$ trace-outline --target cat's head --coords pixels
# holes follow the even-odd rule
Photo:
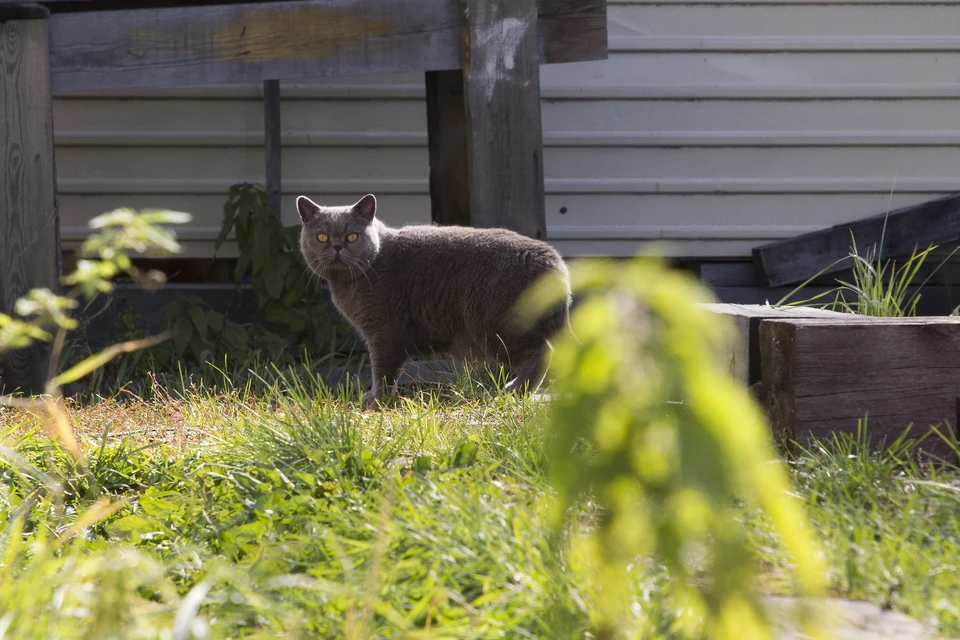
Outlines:
[[[331,276],[347,274],[357,277],[363,274],[376,258],[380,248],[379,224],[375,222],[376,198],[368,194],[351,206],[326,207],[318,205],[305,196],[298,197],[296,202],[299,215],[302,221],[301,250],[309,268],[320,276]]]

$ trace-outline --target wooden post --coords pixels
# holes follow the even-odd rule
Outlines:
[[[275,215],[281,218],[282,179],[281,162],[281,125],[280,102],[280,84],[278,79],[264,80],[263,89],[265,147],[265,159],[266,165],[265,188]]]
[[[535,238],[546,239],[537,21],[537,0],[460,0],[463,45],[462,72],[435,72],[427,75],[428,97],[428,125],[431,159],[431,192],[435,221],[464,223],[463,202],[468,202],[470,224],[477,227],[505,227]],[[462,83],[462,102],[456,99],[458,81]]]
[[[467,177],[466,116],[463,92],[463,72],[459,70],[426,72],[426,94],[430,173],[430,184],[432,219],[437,224],[467,226],[471,225],[469,190]]]
[[[33,288],[59,289],[60,238],[56,194],[47,10],[40,6],[0,6],[0,311],[11,314],[16,300]],[[3,368],[2,389],[7,393],[19,390],[28,393],[42,392],[49,365],[49,345],[39,345],[34,348],[6,353],[0,362]]]

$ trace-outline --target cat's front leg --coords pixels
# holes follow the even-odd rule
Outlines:
[[[399,373],[405,359],[405,352],[391,345],[376,345],[370,344],[369,348],[373,381],[371,390],[364,395],[363,402],[365,407],[370,406],[385,395],[391,396],[396,394]]]

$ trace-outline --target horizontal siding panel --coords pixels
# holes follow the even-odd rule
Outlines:
[[[775,148],[696,148],[622,147],[604,148],[554,147],[544,151],[544,170],[548,181],[657,180],[752,180],[764,182],[783,180],[877,181],[888,190],[902,183],[930,180],[950,181],[960,188],[960,147],[913,148],[879,147],[864,149],[856,147],[830,148],[828,153],[817,147]],[[145,154],[136,149],[96,147],[79,148],[67,147],[58,154],[58,170],[78,183],[88,180],[146,180],[190,182],[200,176],[205,180],[261,181],[264,161],[260,147],[219,147],[192,149],[185,147],[158,147]],[[398,148],[385,152],[375,148],[310,148],[294,147],[283,151],[284,180],[294,184],[315,180],[388,181],[428,178],[427,154],[423,148]]]
[[[548,178],[579,180],[614,180],[633,179],[639,176],[654,180],[732,179],[766,181],[789,180],[830,180],[843,181],[876,180],[893,190],[901,178],[906,182],[921,180],[948,180],[960,188],[960,147],[938,147],[929,149],[881,147],[867,149],[844,147],[824,149],[820,148],[618,148],[554,148],[544,153],[544,168]]]
[[[645,54],[611,53],[609,60],[542,68],[541,81],[553,93],[574,96],[593,90],[595,95],[607,95],[621,88],[683,87],[688,91],[702,87],[728,90],[765,88],[770,91],[784,91],[789,87],[791,93],[834,87],[838,94],[844,89],[908,88],[915,91],[956,86],[960,52],[882,53],[851,52],[847,53],[814,52],[804,53],[718,53],[708,56],[698,52],[647,53]],[[806,97],[821,97],[810,92]]]
[[[647,37],[687,40],[692,48],[699,47],[702,42],[726,38],[780,38],[788,41],[805,38],[854,43],[863,38],[873,41],[914,39],[918,41],[954,40],[957,36],[956,25],[960,24],[960,7],[955,3],[860,3],[786,2],[759,4],[754,2],[690,3],[673,4],[640,2],[636,3],[611,3],[608,10],[609,34],[616,50],[623,41],[618,38]]]
[[[929,199],[936,197],[935,193],[911,194],[900,193],[888,194],[799,194],[706,194],[696,195],[640,194],[550,194],[547,198],[547,219],[552,238],[571,240],[582,230],[585,237],[608,233],[622,237],[647,239],[685,236],[676,230],[686,228],[715,229],[717,237],[745,234],[739,237],[767,240],[782,236],[784,231],[808,230],[891,210],[910,204],[918,198]],[[617,231],[609,232],[600,230],[608,227]],[[725,221],[720,226],[714,221]]]
[[[646,178],[546,179],[546,191],[553,193],[578,194],[633,193],[716,194],[735,193],[752,194],[827,193],[875,193],[892,192],[908,193],[951,192],[955,190],[957,180],[929,178],[906,180],[896,180],[875,178],[851,179],[818,178],[801,179],[785,178],[771,179],[731,178],[650,179]],[[132,195],[171,194],[225,194],[235,179],[195,179],[186,184],[180,179],[94,179],[76,180],[64,178],[57,180],[63,193],[95,195],[112,193]],[[320,194],[361,195],[367,192],[392,194],[427,193],[428,180],[415,178],[365,179],[340,179],[284,180],[284,191]]]
[[[879,132],[865,131],[755,131],[735,132],[715,130],[711,131],[585,131],[555,132],[544,135],[544,147],[726,147],[853,146],[857,147],[942,146],[951,147],[960,145],[960,130]],[[61,148],[98,146],[121,147],[152,147],[161,146],[212,147],[263,146],[263,134],[255,132],[150,132],[89,132],[67,131],[58,133],[57,143]],[[424,147],[427,143],[427,132],[392,132],[374,133],[285,131],[282,136],[282,146],[290,147]]]
[[[828,101],[816,100],[781,102],[751,101],[596,101],[563,100],[543,102],[543,118],[546,146],[909,146],[955,146],[960,135],[956,100],[870,101]],[[142,100],[113,101],[59,100],[56,108],[57,146],[180,146],[197,147],[263,146],[261,105],[258,101]],[[303,100],[282,103],[283,146],[426,146],[425,104],[417,101],[395,101],[387,111],[379,101],[328,101],[321,107]]]
[[[265,162],[262,147],[155,147],[147,154],[137,148],[93,147],[67,147],[58,152],[57,163],[58,172],[75,180],[144,179],[189,181],[201,177],[207,180],[259,181],[263,179]],[[416,177],[424,179],[428,178],[428,156],[425,148],[396,148],[385,154],[376,149],[342,147],[317,149],[295,147],[283,150],[283,177],[293,181],[317,178],[334,179],[373,180]]]

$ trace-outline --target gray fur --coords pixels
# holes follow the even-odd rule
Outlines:
[[[296,203],[302,221],[301,250],[310,270],[328,281],[334,304],[359,332],[367,344],[373,371],[373,389],[364,397],[367,402],[395,392],[397,374],[408,357],[442,354],[504,366],[510,374],[509,389],[535,390],[543,379],[550,338],[567,324],[570,302],[567,269],[560,255],[547,244],[504,229],[422,226],[388,227],[376,218],[376,199],[369,194],[353,206],[321,207],[302,195]],[[551,273],[561,278],[567,290],[567,301],[531,327],[519,328],[512,313],[519,296],[538,278]],[[326,243],[317,239],[319,232],[330,236]],[[346,238],[355,232],[358,237],[352,243]]]

